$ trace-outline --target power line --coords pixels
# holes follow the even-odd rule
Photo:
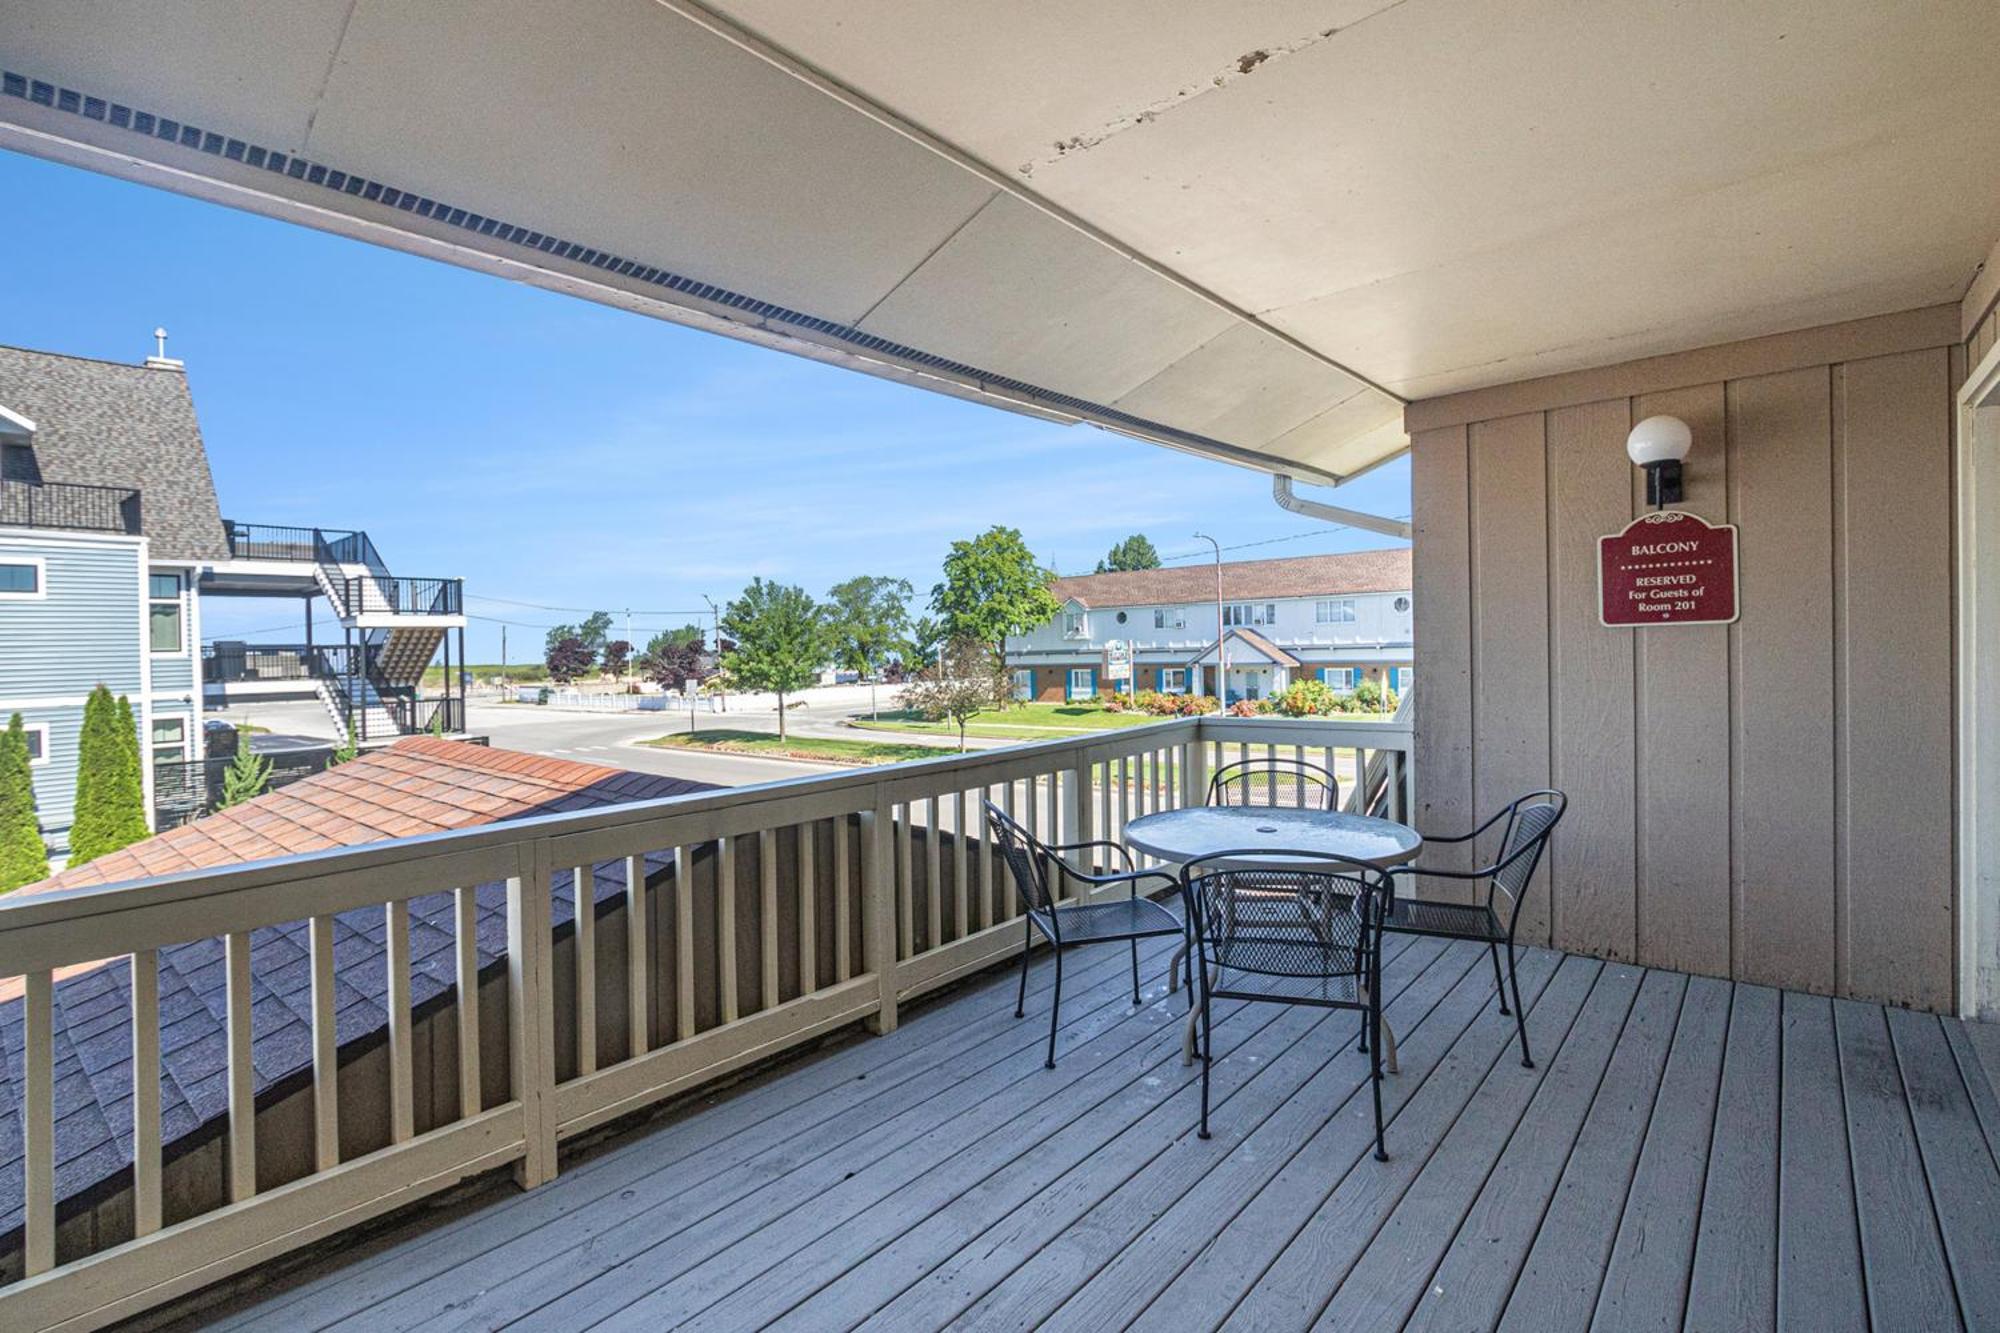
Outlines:
[[[624,608],[562,606],[495,597],[483,594],[467,593],[467,599],[504,605],[567,613],[592,614],[599,610],[616,611],[621,614],[627,613]],[[707,614],[702,610],[646,609],[629,609],[631,615],[696,616]]]

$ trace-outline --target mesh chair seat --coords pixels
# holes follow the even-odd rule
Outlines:
[[[1061,938],[1065,944],[1184,934],[1184,928],[1178,916],[1157,902],[1142,897],[1088,904],[1065,904],[1054,909]],[[1047,912],[1040,912],[1036,917],[1046,917]]]
[[[1492,909],[1484,904],[1461,904],[1398,898],[1391,902],[1383,924],[1384,929],[1405,933],[1489,941],[1505,939],[1506,933]]]
[[[1241,933],[1212,945],[1206,954],[1214,973],[1210,993],[1222,996],[1251,997],[1347,1006],[1362,1004],[1360,965],[1351,946],[1327,945],[1308,938]]]

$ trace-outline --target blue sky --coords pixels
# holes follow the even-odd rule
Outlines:
[[[244,521],[368,529],[395,573],[466,577],[474,661],[496,661],[505,620],[511,661],[538,656],[544,628],[586,606],[632,612],[635,639],[735,593],[754,575],[801,584],[814,594],[855,573],[902,576],[926,594],[949,542],[999,523],[1020,528],[1035,551],[1063,572],[1087,572],[1116,539],[1144,531],[1167,557],[1208,549],[1189,534],[1210,531],[1244,559],[1392,545],[1374,534],[1334,530],[1276,509],[1266,476],[1082,427],[1060,427],[417,258],[29,158],[0,152],[0,237],[12,262],[0,267],[0,343],[134,362],[152,351],[151,329],[169,328],[169,353],[186,360],[224,515]],[[299,620],[292,603],[205,604],[204,637],[286,637]],[[1400,460],[1341,490],[1342,502],[1391,516],[1408,513],[1408,463]]]

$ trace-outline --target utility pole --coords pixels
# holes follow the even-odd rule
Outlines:
[[[624,639],[628,646],[625,662],[621,663],[620,685],[624,684],[626,677],[626,669],[630,664],[630,659],[632,655],[632,642],[631,613],[629,607],[624,611],[625,623],[625,630]]]
[[[710,609],[714,626],[715,654],[719,673],[721,656],[721,637],[719,623],[720,612],[713,599],[703,593],[703,599]],[[721,702],[721,711],[727,712],[727,697],[726,688],[718,689],[718,696]]]
[[[1216,539],[1205,534],[1195,533],[1194,538],[1209,541],[1214,550],[1216,577],[1217,643],[1217,694],[1220,714],[1227,714],[1226,683],[1226,650],[1224,638],[1224,605],[1223,598],[1221,548]]]
[[[501,678],[504,686],[508,680],[507,627],[503,622],[501,630]]]

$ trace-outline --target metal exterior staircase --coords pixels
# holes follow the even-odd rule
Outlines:
[[[463,580],[393,576],[366,532],[264,527],[229,522],[232,552],[238,559],[287,561],[295,570],[309,555],[314,583],[349,636],[347,644],[314,650],[312,668],[316,691],[334,724],[358,743],[425,731],[441,718],[447,731],[464,730],[463,699],[453,697],[449,678],[443,699],[421,698],[422,676],[452,628],[463,629]]]

